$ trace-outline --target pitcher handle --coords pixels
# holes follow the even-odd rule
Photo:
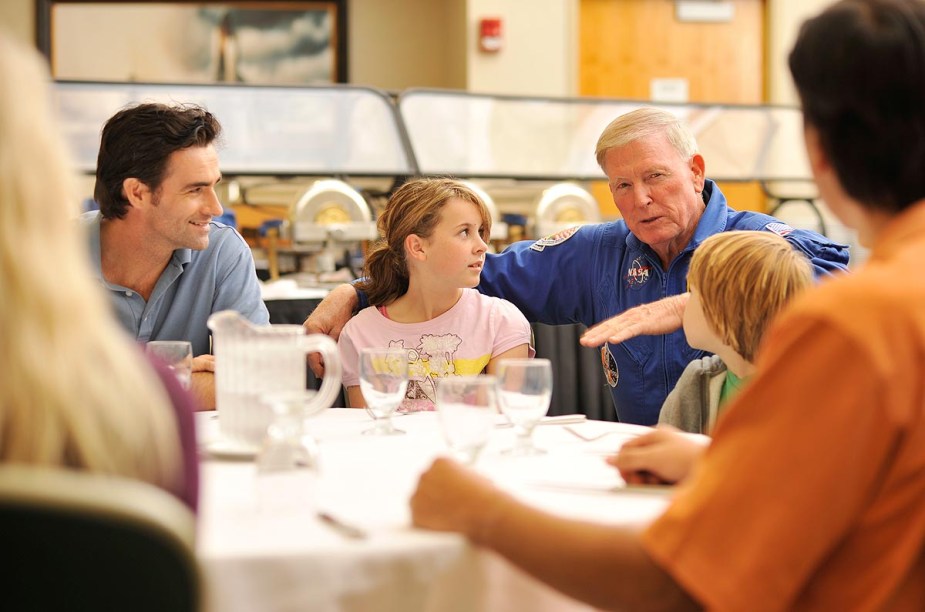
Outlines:
[[[321,334],[315,334],[301,337],[301,346],[305,353],[320,352],[324,360],[325,373],[321,386],[312,402],[327,408],[331,407],[341,391],[342,375],[342,370],[339,352],[336,342],[329,337]]]

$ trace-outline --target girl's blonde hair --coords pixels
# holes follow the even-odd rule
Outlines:
[[[359,286],[367,293],[370,305],[387,305],[407,292],[409,284],[409,275],[404,244],[406,238],[412,234],[427,239],[439,221],[441,208],[452,198],[457,198],[473,203],[479,208],[482,219],[481,238],[488,243],[491,225],[490,214],[485,204],[474,191],[461,182],[445,178],[423,178],[407,182],[394,192],[377,222],[380,239],[371,249],[367,256],[365,270],[366,280]]]
[[[50,81],[45,65],[34,52],[0,36],[0,100],[0,340],[0,461],[76,468],[136,478],[176,491],[183,484],[177,426],[165,391],[139,351],[116,325],[101,289],[92,276],[85,240],[75,219],[79,199],[72,183],[72,166],[64,152],[58,125],[48,103]]]
[[[782,237],[767,231],[728,231],[711,236],[696,249],[691,261],[688,274],[688,286],[699,293],[706,322],[725,344],[730,346],[747,361],[752,362],[768,324],[792,298],[810,286],[813,281],[812,267],[806,256],[794,248]]]

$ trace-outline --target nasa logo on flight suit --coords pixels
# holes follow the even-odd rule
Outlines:
[[[529,248],[538,252],[542,252],[547,247],[555,246],[561,244],[573,236],[579,230],[581,226],[574,226],[558,232],[549,236],[540,239],[534,242]]]
[[[606,381],[611,388],[616,387],[619,380],[619,370],[614,358],[609,348],[609,345],[605,343],[600,349],[602,366]]]
[[[638,289],[647,283],[651,276],[651,268],[649,264],[642,255],[633,260],[625,274],[624,279],[629,289]]]

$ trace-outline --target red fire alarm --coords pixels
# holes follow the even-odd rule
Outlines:
[[[499,18],[484,18],[480,20],[479,35],[479,47],[482,52],[498,52],[502,46],[502,20]]]

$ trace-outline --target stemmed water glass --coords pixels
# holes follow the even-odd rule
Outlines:
[[[184,389],[189,389],[191,385],[191,379],[193,360],[192,347],[190,341],[150,341],[145,346],[145,351],[163,361],[175,375]]]
[[[408,383],[408,371],[407,350],[400,348],[367,348],[360,351],[359,362],[360,388],[367,406],[367,411],[374,419],[374,427],[361,432],[365,435],[391,435],[406,433],[394,427],[391,420],[392,413],[398,408],[405,396]]]
[[[544,454],[545,451],[536,447],[532,440],[533,429],[546,414],[549,408],[552,390],[552,377],[551,364],[548,359],[512,359],[500,361],[496,372],[498,380],[498,400],[502,412],[513,425],[517,436],[514,446],[502,453],[511,456],[526,456]]]
[[[256,468],[259,502],[263,510],[280,510],[285,509],[304,510],[314,507],[319,475],[319,453],[317,442],[304,428],[304,419],[328,408],[325,404],[312,401],[317,393],[312,390],[295,390],[266,393],[261,398],[262,403],[272,411],[272,420],[256,456]]]
[[[436,405],[443,436],[455,457],[467,464],[473,464],[488,441],[496,423],[497,412],[496,393],[496,379],[492,376],[453,376],[439,379],[436,390]]]

